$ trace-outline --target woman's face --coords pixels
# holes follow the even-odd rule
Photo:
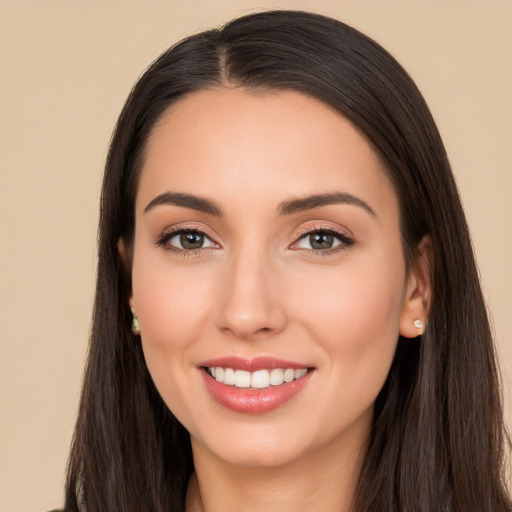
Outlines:
[[[154,129],[148,145],[136,199],[136,221],[130,305],[139,318],[143,348],[149,371],[165,403],[191,434],[193,444],[228,462],[266,466],[282,464],[334,446],[361,446],[369,432],[374,402],[387,376],[414,282],[407,278],[401,242],[397,199],[381,165],[369,144],[343,117],[321,102],[292,91],[253,95],[237,89],[219,89],[193,93],[171,106]]]

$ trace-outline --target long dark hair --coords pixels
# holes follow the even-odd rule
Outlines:
[[[356,512],[439,512],[512,511],[502,473],[505,436],[494,348],[465,218],[443,144],[429,110],[414,83],[398,63],[374,41],[338,21],[306,12],[278,11],[250,15],[235,20],[220,29],[199,33],[170,48],[152,64],[134,87],[122,111],[112,139],[103,181],[99,234],[99,257],[95,307],[84,385],[70,460],[66,493],[66,511],[77,511],[83,502],[88,511],[183,511],[187,483],[193,468],[189,436],[160,398],[146,367],[139,338],[132,335],[129,305],[130,273],[119,256],[118,242],[121,238],[129,251],[134,229],[134,200],[146,143],[154,125],[171,104],[191,91],[219,87],[236,87],[248,90],[296,90],[319,99],[339,111],[368,139],[382,159],[399,199],[404,252],[410,263],[420,240],[428,233],[433,246],[432,295],[427,328],[420,340],[399,340],[389,376],[376,401],[373,426],[364,459],[356,496]]]

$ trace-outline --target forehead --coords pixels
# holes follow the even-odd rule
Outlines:
[[[336,191],[348,192],[378,202],[386,201],[396,208],[396,199],[383,167],[370,144],[350,122],[329,106],[318,100],[295,91],[270,92],[256,95],[239,89],[220,88],[195,92],[179,100],[166,111],[154,128],[147,144],[137,197],[137,209],[141,208],[157,195],[167,191],[192,193],[202,196],[246,202],[248,198],[256,198],[279,202],[284,198]]]

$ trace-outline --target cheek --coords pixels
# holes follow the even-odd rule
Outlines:
[[[352,271],[331,276],[324,281],[317,280],[313,292],[309,286],[309,295],[303,294],[302,308],[295,313],[302,318],[302,329],[307,330],[309,340],[313,339],[323,355],[319,378],[322,374],[322,395],[315,403],[320,413],[310,419],[316,426],[319,441],[336,435],[339,431],[366,421],[371,422],[373,405],[388,375],[393,358],[399,334],[399,322],[402,299],[403,275],[399,268],[396,272],[388,268],[388,272],[381,272],[382,268],[367,267],[364,272]]]
[[[341,385],[350,387],[356,395],[367,391],[369,399],[380,391],[389,371],[399,335],[399,323],[403,297],[403,288],[405,276],[404,266],[395,264],[390,266],[377,262],[340,269],[316,281],[314,288],[303,283],[309,293],[296,294],[303,297],[300,309],[296,312],[296,316],[303,319],[303,326],[324,350],[327,356],[328,365],[332,370],[332,379],[341,381]]]
[[[205,323],[208,309],[214,303],[208,285],[207,272],[178,269],[165,265],[158,264],[153,267],[146,265],[139,269],[135,263],[132,276],[134,301],[142,331],[155,349],[162,350],[169,350],[180,347],[192,340]]]
[[[187,270],[172,268],[158,257],[153,265],[150,258],[140,254],[140,266],[135,258],[132,272],[133,302],[138,316],[141,329],[141,341],[147,366],[153,380],[162,397],[172,411],[178,416],[186,419],[187,415],[182,398],[188,392],[186,383],[190,370],[194,368],[193,350],[195,341],[199,338],[208,320],[208,310],[214,302],[205,276],[196,269],[193,273]]]
[[[165,264],[149,265],[149,258],[139,268],[135,261],[132,276],[133,295],[141,329],[141,341],[146,363],[153,382],[166,405],[191,433],[195,433],[195,426],[199,420],[194,417],[194,407],[191,407],[187,397],[200,395],[200,390],[193,387],[199,384],[191,378],[191,371],[195,372],[194,347],[206,325],[208,316],[207,309],[213,302],[208,285],[199,272],[177,271]]]
[[[316,273],[314,277],[309,272],[298,284],[302,290],[296,292],[296,296],[303,305],[302,315],[307,313],[307,317],[317,319],[316,324],[323,327],[331,334],[338,333],[341,339],[351,338],[359,333],[373,332],[377,335],[390,330],[398,333],[398,322],[402,305],[405,276],[404,266],[399,261],[389,265],[385,263],[390,260],[381,257],[377,259],[356,261],[352,264],[331,269],[328,273]]]

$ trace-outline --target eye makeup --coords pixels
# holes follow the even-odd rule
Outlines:
[[[184,256],[192,256],[202,252],[220,248],[220,245],[214,241],[212,236],[203,229],[193,226],[188,226],[176,226],[166,229],[163,233],[159,234],[154,243],[165,250]]]
[[[301,229],[296,237],[296,241],[289,248],[293,250],[308,251],[313,254],[317,255],[327,256],[349,248],[356,243],[355,239],[345,231],[335,228],[331,225],[310,225]],[[310,247],[305,247],[308,243]]]
[[[330,225],[318,225],[305,227],[296,235],[295,240],[289,247],[290,250],[311,252],[311,254],[326,256],[347,249],[356,243],[352,236],[341,230],[336,229]],[[169,228],[159,235],[154,243],[165,250],[185,256],[193,256],[203,252],[222,248],[207,231],[196,226],[178,226]]]

